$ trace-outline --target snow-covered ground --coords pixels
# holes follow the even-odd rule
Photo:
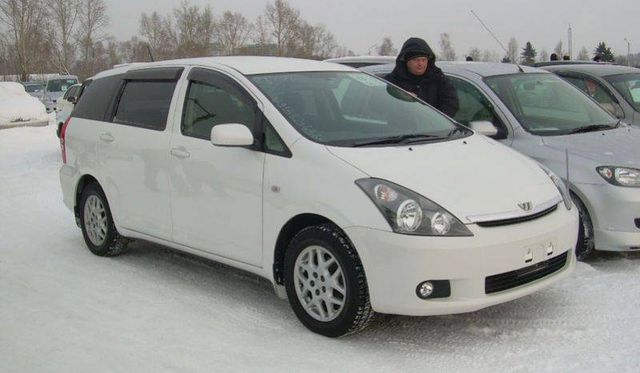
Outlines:
[[[335,340],[312,334],[299,323],[286,302],[275,297],[269,282],[227,267],[188,256],[148,243],[133,243],[128,253],[116,258],[98,258],[87,250],[72,215],[62,203],[58,175],[60,154],[54,126],[0,130],[0,372],[103,372],[316,371],[329,372],[376,371],[493,372],[497,371],[616,372],[640,372],[640,255],[602,254],[587,263],[579,263],[576,272],[567,280],[538,293],[516,301],[469,314],[421,318],[382,315],[362,334]]]

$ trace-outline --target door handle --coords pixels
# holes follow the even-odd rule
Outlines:
[[[105,142],[110,143],[114,141],[116,139],[109,133],[104,133],[99,136],[102,141]]]
[[[176,157],[181,159],[185,159],[190,157],[190,153],[183,147],[179,147],[181,148],[172,148],[170,152],[172,155]]]

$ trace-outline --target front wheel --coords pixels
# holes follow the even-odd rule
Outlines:
[[[595,245],[594,238],[594,233],[592,221],[586,208],[582,202],[573,194],[571,196],[572,200],[578,211],[579,215],[579,226],[578,237],[575,251],[577,259],[581,261],[589,257],[594,250]]]
[[[101,188],[97,184],[93,183],[86,186],[82,193],[80,205],[80,220],[83,236],[86,244],[92,253],[99,256],[116,256],[123,252],[127,246],[128,240],[120,235],[116,230],[106,197]]]
[[[340,229],[332,225],[328,224],[306,228],[299,232],[290,243],[285,258],[285,286],[291,306],[297,317],[307,328],[316,333],[330,337],[337,337],[363,330],[371,320],[374,314],[369,301],[368,288],[363,266],[352,244]]]

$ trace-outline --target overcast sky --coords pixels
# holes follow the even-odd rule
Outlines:
[[[567,49],[567,31],[570,23],[573,30],[573,53],[575,57],[584,45],[591,53],[599,41],[605,41],[615,54],[627,54],[626,37],[631,44],[632,53],[640,52],[640,0],[481,0],[451,0],[447,1],[409,0],[288,0],[289,4],[300,11],[302,17],[311,24],[323,24],[333,33],[339,43],[359,54],[367,54],[370,48],[380,43],[384,36],[390,36],[397,49],[409,36],[423,37],[435,51],[439,51],[439,35],[444,32],[450,33],[452,44],[460,60],[472,48],[500,50],[497,44],[469,11],[474,10],[493,31],[506,47],[509,37],[515,37],[521,49],[530,40],[539,53],[544,48],[550,54],[560,39]],[[128,39],[137,33],[139,14],[157,11],[164,16],[180,3],[175,0],[105,0],[108,5],[111,22],[109,33],[121,40]],[[266,4],[275,0],[190,0],[195,5],[211,5],[216,16],[227,10],[240,12],[252,21],[263,12]]]

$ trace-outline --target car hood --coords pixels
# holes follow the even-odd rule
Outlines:
[[[530,201],[534,209],[559,198],[559,192],[541,168],[533,161],[505,146],[483,136],[475,135],[467,138],[443,142],[404,146],[356,148],[328,147],[329,151],[339,158],[357,168],[371,177],[385,179],[414,191],[438,204],[466,223],[482,220],[487,216],[500,216],[504,218],[526,215],[517,205]]]
[[[610,130],[584,133],[560,136],[552,136],[542,137],[543,142],[547,147],[564,152],[566,148],[570,154],[593,160],[596,163],[603,165],[633,166],[637,167],[640,166],[640,129],[630,126],[626,126]]]

